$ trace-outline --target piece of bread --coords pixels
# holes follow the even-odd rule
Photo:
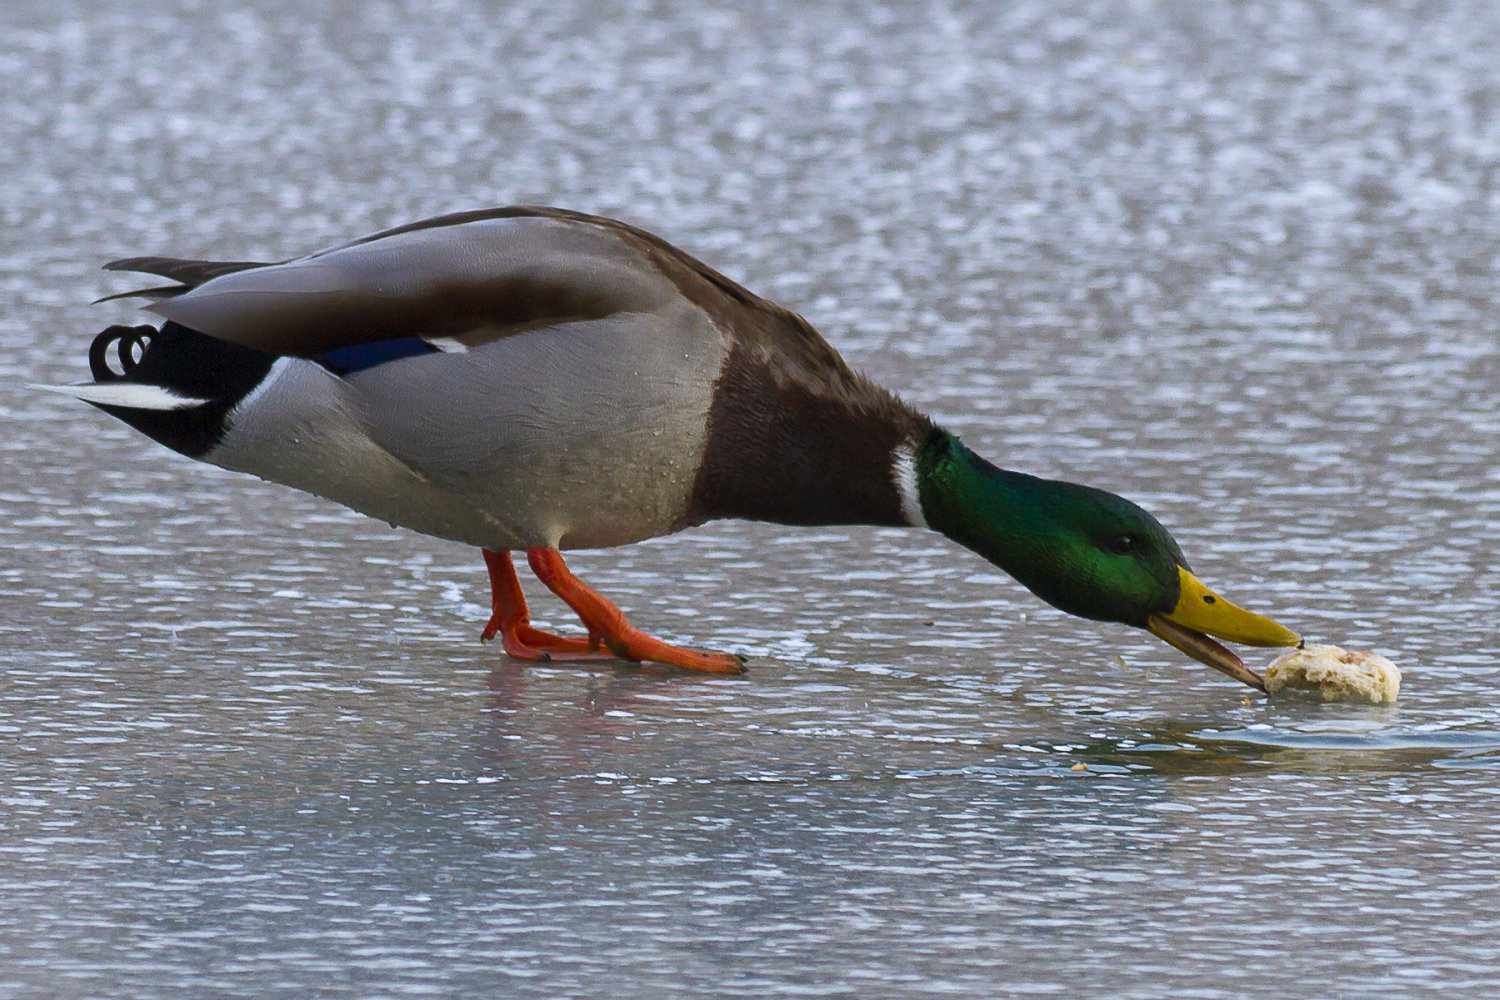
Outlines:
[[[1264,676],[1268,693],[1275,694],[1283,690],[1315,692],[1325,701],[1361,701],[1377,704],[1396,702],[1402,675],[1392,661],[1372,652],[1346,650],[1334,645],[1308,645],[1285,653],[1269,664]]]

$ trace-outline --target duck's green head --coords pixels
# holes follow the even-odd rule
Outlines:
[[[1262,690],[1262,682],[1237,656],[1209,636],[1257,646],[1297,645],[1300,637],[1272,620],[1248,611],[1215,594],[1193,575],[1176,540],[1150,513],[1128,500],[1104,490],[1002,470],[981,458],[948,433],[936,430],[916,456],[915,472],[922,513],[929,525],[995,563],[1048,603],[1075,616],[1144,628],[1192,657]]]

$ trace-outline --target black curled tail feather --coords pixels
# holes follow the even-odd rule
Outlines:
[[[99,383],[121,381],[129,377],[148,351],[152,340],[158,333],[157,328],[147,325],[133,326],[115,325],[107,328],[96,336],[90,346],[88,358],[92,376]],[[113,347],[119,370],[110,367],[110,347]]]
[[[162,444],[192,458],[205,458],[223,439],[230,428],[230,414],[271,371],[278,356],[221,341],[169,321],[159,327],[114,325],[97,334],[88,349],[89,366],[97,384],[139,384],[163,390],[182,404],[160,407],[104,404],[108,413]]]

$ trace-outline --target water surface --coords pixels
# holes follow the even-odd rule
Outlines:
[[[169,1],[87,6],[19,0],[1,12],[0,223],[0,996],[975,996],[1479,996],[1500,987],[1500,842],[1493,803],[1500,762],[1496,275],[1500,84],[1491,4],[1369,6],[1343,15],[1322,4],[764,4],[742,13],[580,3],[259,5],[247,11]],[[655,669],[521,667],[476,641],[488,603],[478,553],[391,529],[308,497],[181,460],[80,405],[18,387],[84,377],[87,338],[131,309],[85,304],[128,281],[95,268],[126,253],[280,257],[439,211],[526,200],[616,214],[656,231],[807,316],[851,359],[1007,466],[1106,486],[1148,504],[1175,532],[1206,581],[1318,639],[1384,652],[1407,672],[1395,707],[1269,703],[1141,634],[1066,618],[941,537],[902,531],[719,524],[630,549],[578,555],[578,572],[665,636],[751,654],[747,678],[706,679]],[[564,610],[530,582],[538,619],[564,627]]]

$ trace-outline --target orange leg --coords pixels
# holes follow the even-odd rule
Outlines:
[[[481,636],[481,641],[489,641],[500,634],[506,654],[519,659],[538,661],[611,657],[611,653],[601,648],[599,640],[591,633],[589,639],[561,637],[532,627],[529,621],[529,611],[509,553],[484,549],[483,554],[491,581],[493,613]]]
[[[574,610],[589,630],[591,638],[597,635],[616,656],[633,661],[649,661],[703,672],[737,674],[744,671],[744,659],[736,655],[675,647],[650,636],[631,625],[617,606],[590,588],[571,573],[558,550],[551,548],[527,549],[529,564],[539,579]]]

